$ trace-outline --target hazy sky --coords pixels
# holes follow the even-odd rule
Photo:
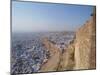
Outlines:
[[[80,6],[76,5],[60,4],[56,4],[42,3],[26,2],[24,2],[12,1],[12,31],[15,32],[33,32],[50,31],[60,31],[75,30],[82,25],[90,18],[90,14],[92,13],[93,7],[91,6],[82,6],[82,5]]]

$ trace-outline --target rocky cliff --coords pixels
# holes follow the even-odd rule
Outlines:
[[[95,69],[96,67],[96,27],[95,25],[96,21],[95,12],[90,19],[81,27],[76,31],[75,39],[72,40],[68,46],[69,47],[66,47],[65,51],[62,57],[62,60],[60,66],[61,64],[60,70],[71,70],[86,69]]]
[[[50,53],[50,57],[47,61],[46,64],[45,62],[41,68],[40,72],[54,71],[57,71],[57,69],[59,65],[61,54],[60,50],[58,50],[60,49],[56,47],[54,43],[50,42],[47,38],[44,38],[43,40],[46,48],[48,49]]]
[[[96,21],[96,18],[95,9],[93,15],[90,15],[93,17],[89,18],[91,19],[87,21],[83,26],[84,27],[82,27],[76,32],[75,47],[75,69],[92,69],[96,68],[96,23],[95,25]]]
[[[51,42],[47,39],[44,40],[44,43],[46,47],[50,52],[50,56],[51,55],[49,59],[48,59],[46,63],[43,64],[40,71],[43,72],[50,71],[54,71],[69,70],[87,69],[95,69],[96,67],[96,16],[95,9],[94,7],[94,12],[91,16],[91,17],[83,26],[78,29],[77,29],[75,37],[70,43],[71,44],[67,45],[66,46],[63,53],[60,52],[59,48],[58,48],[54,45],[55,44]]]

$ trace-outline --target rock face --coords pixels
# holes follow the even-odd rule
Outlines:
[[[85,23],[86,24],[82,26],[84,27],[82,27],[76,32],[75,47],[75,69],[94,69],[96,66],[96,44],[95,46],[96,42],[96,33],[95,35],[96,31],[96,30],[95,26],[96,28],[95,24],[96,26],[95,22],[96,24],[95,20],[96,18],[95,17],[95,12],[94,14],[90,19],[90,20]]]
[[[94,7],[94,12],[91,16],[91,17],[83,26],[79,28],[76,32],[75,38],[72,40],[68,46],[66,46],[63,53],[60,52],[58,48],[56,48],[54,44],[49,42],[46,38],[45,42],[44,40],[46,48],[50,50],[51,57],[48,60],[41,68],[41,72],[51,71],[55,71],[70,70],[86,69],[95,69],[96,67],[96,16],[95,9]]]
[[[91,18],[90,21],[87,22],[84,26],[85,27],[80,28],[76,34],[76,38],[75,51],[75,62],[76,60],[75,64],[76,62],[75,68],[78,69],[84,69],[95,68],[95,33],[91,32],[94,30],[92,30],[93,28],[92,24],[93,26],[93,18]]]
[[[60,59],[61,55],[60,57],[61,53],[59,49],[60,48],[58,48],[54,45],[55,44],[49,41],[48,40],[46,37],[44,40],[44,43],[47,49],[49,49],[50,55],[49,61],[48,59],[47,62],[43,64],[43,66],[41,68],[40,72],[54,71],[56,71],[59,65]]]
[[[75,64],[74,51],[75,53],[74,39],[68,46],[67,48],[66,46],[64,53],[62,54],[60,63],[59,68],[58,66],[59,71],[68,70],[73,70],[73,69],[75,65]]]

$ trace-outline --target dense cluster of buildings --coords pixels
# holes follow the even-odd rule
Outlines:
[[[29,73],[38,72],[42,63],[43,63],[43,60],[47,58],[47,54],[49,54],[45,51],[47,51],[42,43],[41,38],[42,37],[36,36],[38,37],[34,36],[29,36],[32,38],[29,38],[29,39],[22,35],[23,36],[19,38],[18,36],[17,40],[13,38],[12,46],[11,55],[12,55],[11,58],[11,70],[12,74],[15,74],[22,73],[20,74],[25,73]]]
[[[62,35],[62,33],[51,33],[49,34],[47,33],[42,35],[40,34],[38,34],[38,36],[34,34],[32,37],[32,35],[28,35],[28,37],[26,34],[20,35],[21,36],[16,35],[16,38],[13,38],[12,45],[11,56],[12,54],[11,59],[11,73],[15,75],[15,74],[22,73],[20,74],[25,73],[31,73],[38,72],[41,67],[41,65],[47,61],[50,56],[49,52],[45,47],[42,40],[43,37],[48,37],[48,38],[51,42],[55,43],[56,46],[61,48],[62,51],[65,45],[66,44],[72,40],[73,36],[73,34]]]

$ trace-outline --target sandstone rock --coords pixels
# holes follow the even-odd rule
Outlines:
[[[47,49],[49,49],[50,55],[50,57],[47,61],[47,62],[42,65],[40,72],[47,72],[50,71],[48,72],[53,71],[57,71],[58,65],[60,61],[60,54],[61,56],[60,52],[61,53],[59,49],[51,42],[46,38],[44,39],[44,43]]]
[[[96,45],[95,46],[96,43],[96,35],[95,37],[96,33],[95,35],[96,31],[96,26],[95,21],[96,17],[95,19],[95,14],[93,14],[93,15],[87,23],[76,32],[76,37],[75,52],[75,69],[92,69],[96,68],[96,47],[95,49]]]

